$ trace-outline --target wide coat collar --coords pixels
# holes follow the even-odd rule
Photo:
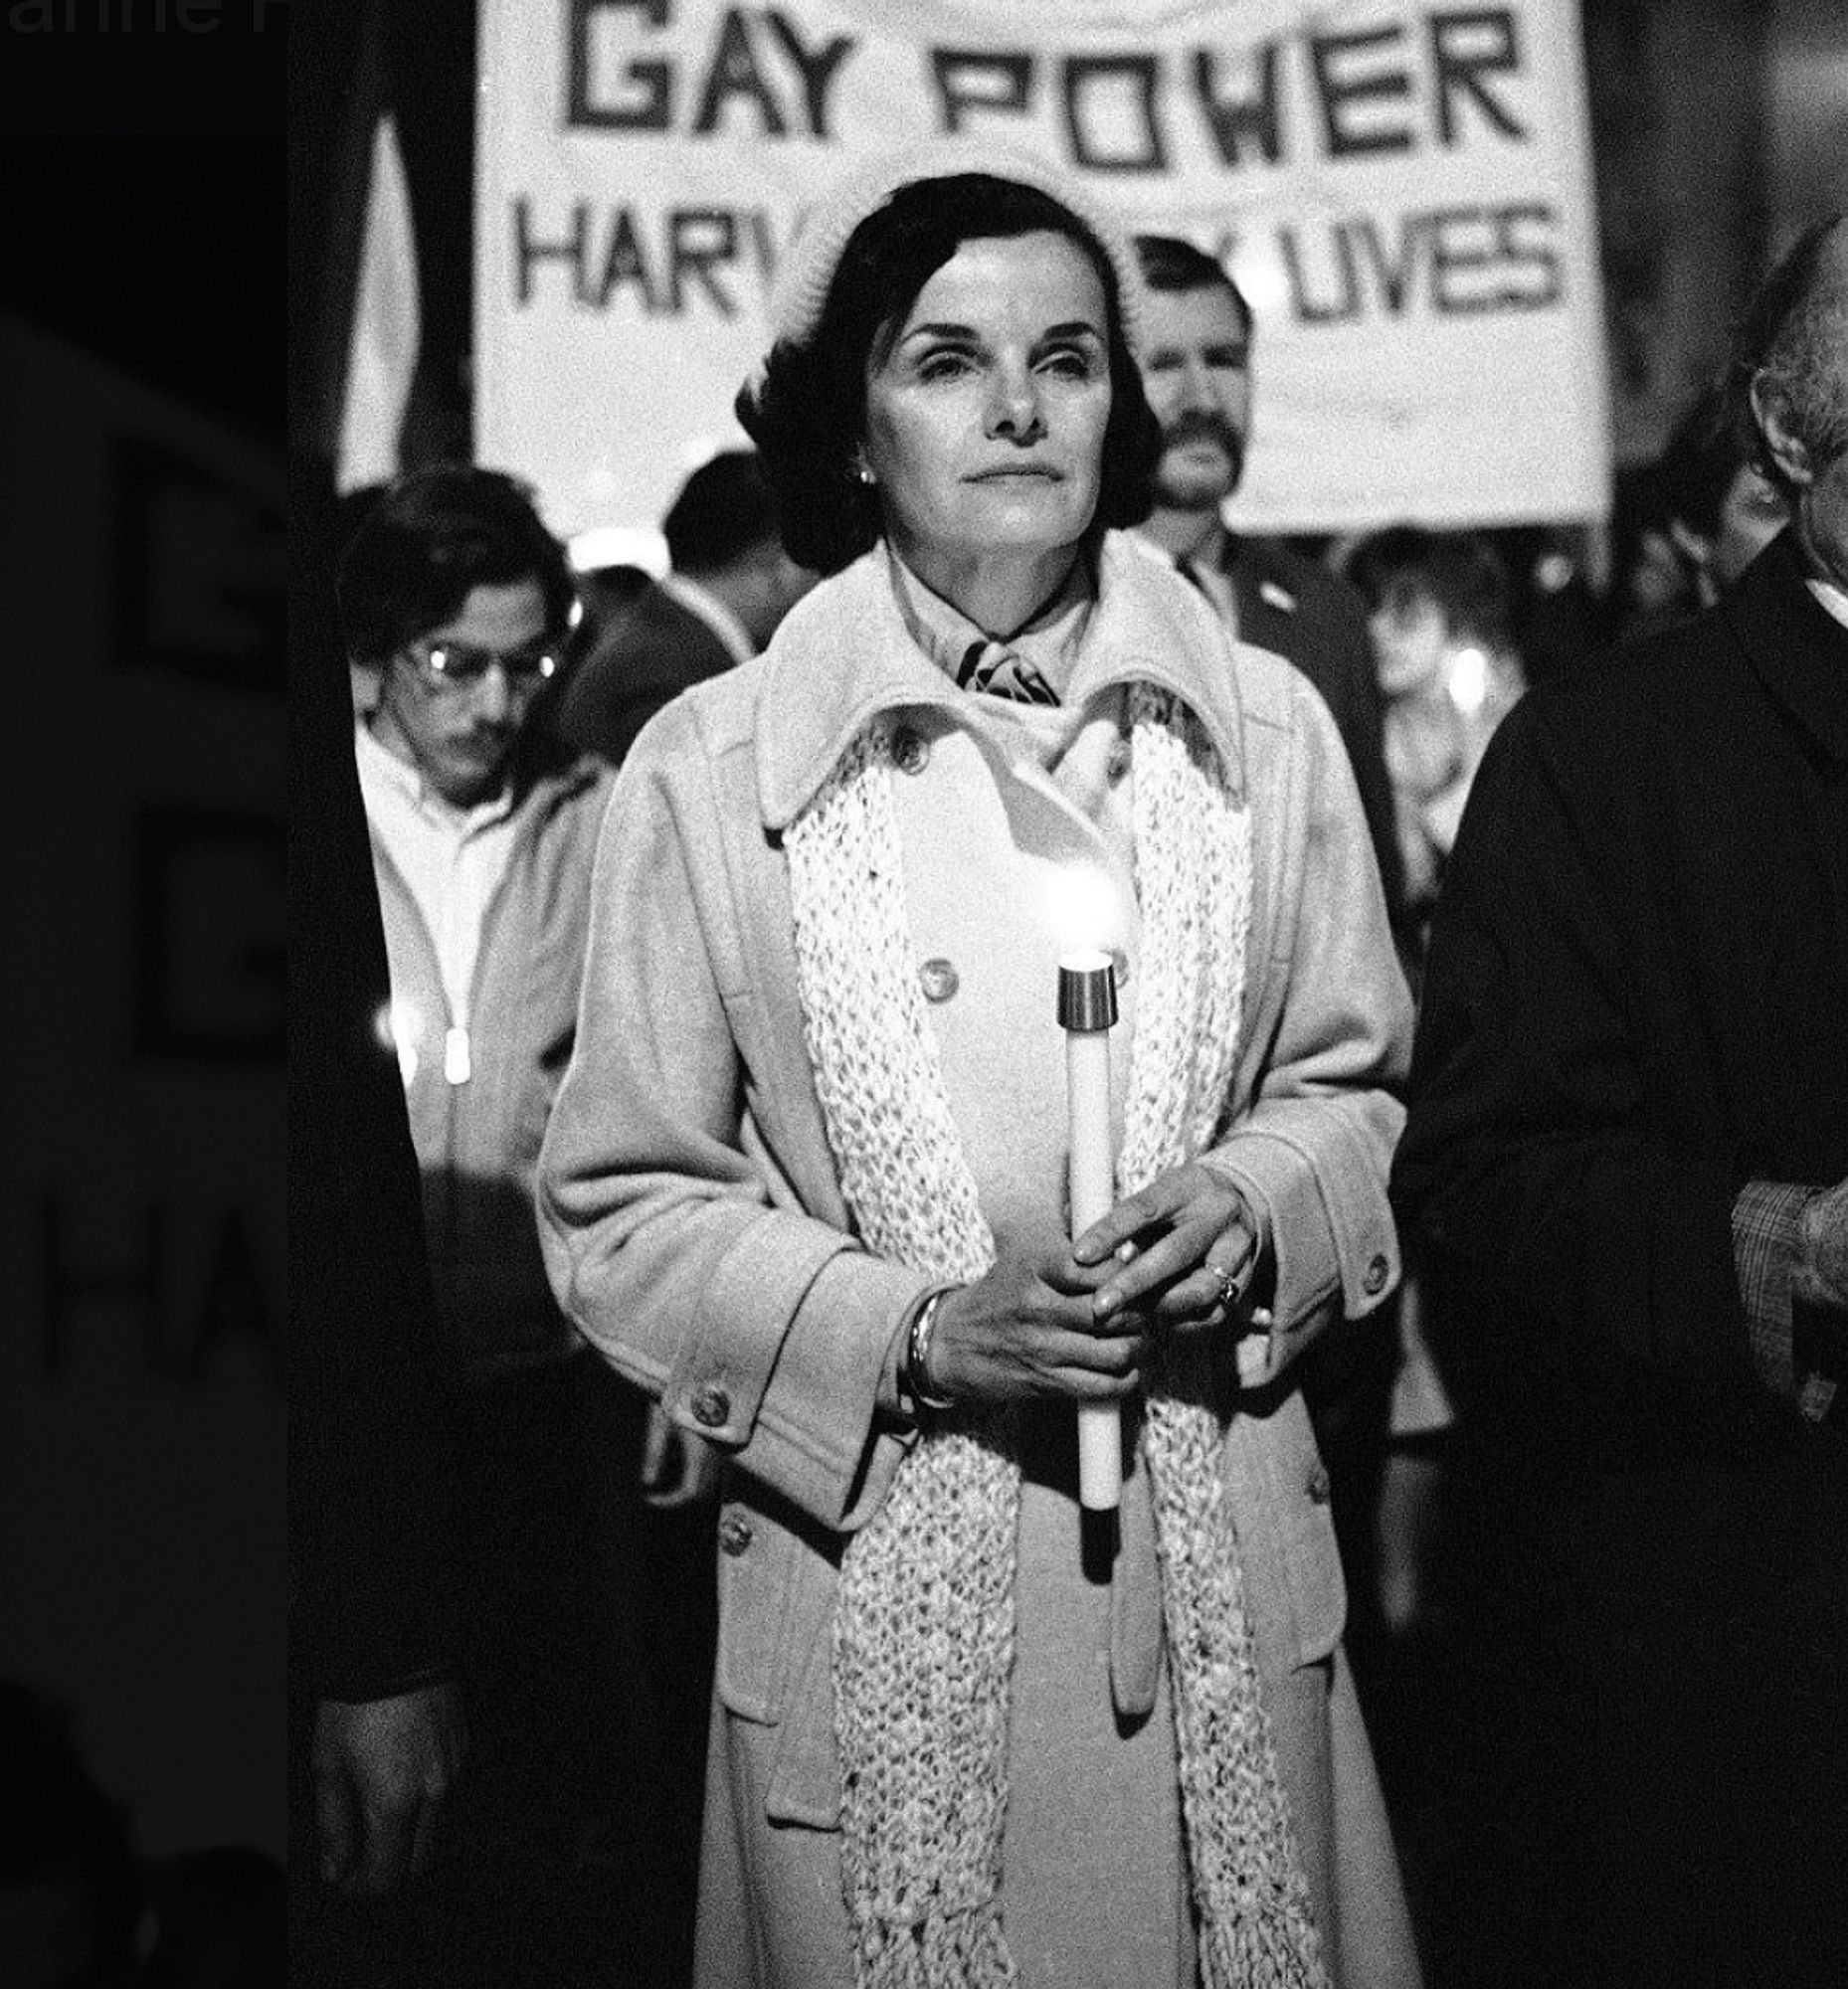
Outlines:
[[[808,806],[860,729],[883,711],[932,706],[954,715],[970,699],[917,647],[894,598],[884,548],[879,546],[810,594],[787,616],[763,660],[756,734],[762,819],[771,831],[782,831]],[[1100,545],[1098,605],[1068,687],[1067,703],[1082,706],[1114,686],[1145,680],[1171,691],[1200,719],[1220,759],[1232,797],[1242,799],[1244,788],[1243,726],[1231,642],[1207,604],[1163,561],[1122,532],[1110,532]]]

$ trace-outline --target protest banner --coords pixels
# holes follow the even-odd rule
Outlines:
[[[1609,468],[1603,342],[1577,7],[1566,0],[1437,5],[1388,0],[785,0],[768,7],[679,0],[488,0],[483,16],[477,233],[477,455],[532,478],[555,529],[653,525],[692,463],[738,438],[730,403],[766,346],[766,298],[800,213],[851,158],[945,133],[986,133],[1042,152],[1071,168],[1136,226],[1190,237],[1226,260],[1257,311],[1257,425],[1236,520],[1252,528],[1337,531],[1404,518],[1454,525],[1596,516],[1607,508]]]

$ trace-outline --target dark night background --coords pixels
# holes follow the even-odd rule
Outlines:
[[[226,0],[210,34],[153,29],[159,0],[135,0],[140,27],[120,33],[120,0],[82,0],[83,29],[28,35],[9,0],[0,19],[0,520],[15,758],[7,779],[9,962],[0,1013],[9,1112],[0,1235],[0,1668],[62,1701],[91,1767],[159,1854],[230,1844],[282,1851],[282,1179],[284,82],[288,8]]]

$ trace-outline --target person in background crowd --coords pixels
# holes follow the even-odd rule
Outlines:
[[[701,1985],[1034,1982],[1208,1981],[1401,1983],[1417,1979],[1395,1863],[1341,1644],[1342,1592],[1323,1472],[1289,1366],[1330,1316],[1374,1311],[1396,1277],[1384,1191],[1408,1010],[1353,778],[1328,710],[1297,671],[1229,637],[1202,598],[1121,527],[1142,519],[1159,439],[1135,365],[1142,283],[1127,239],[1055,166],[969,139],[866,163],[820,204],[784,264],[766,368],[738,402],[773,483],[791,557],[831,577],[792,612],[763,658],[697,686],[654,719],[625,764],[600,850],[583,1024],[541,1157],[541,1210],[554,1285],[588,1337],[730,1457],[697,1977]],[[1065,1057],[1053,999],[1074,898],[1123,963],[1118,1083],[1124,1199],[1074,1244],[1065,1223]],[[1132,1438],[1115,1556],[1087,1567],[1076,1496],[1077,1403],[1120,1403]]]
[[[1620,465],[1615,469],[1609,530],[1608,574],[1595,627],[1599,635],[1591,646],[1600,652],[1629,635],[1675,626],[1699,610],[1699,603],[1693,575],[1668,531],[1663,464],[1659,456]]]
[[[558,717],[559,732],[580,749],[619,765],[647,718],[683,688],[750,658],[764,646],[788,610],[810,589],[816,577],[788,558],[779,535],[772,497],[751,450],[718,452],[688,477],[663,521],[671,570],[642,591],[573,671]]]
[[[578,649],[583,656],[610,632],[619,626],[638,600],[653,586],[653,577],[647,568],[622,560],[577,570],[577,586],[586,611],[579,631]]]
[[[1710,607],[1789,521],[1789,503],[1784,489],[1760,469],[1756,458],[1755,440],[1735,399],[1719,386],[1700,397],[1680,423],[1663,455],[1667,471],[1669,531],[1677,547],[1695,571],[1700,607]]]
[[[1722,383],[1702,393],[1686,411],[1647,476],[1649,515],[1642,520],[1640,562],[1672,579],[1653,589],[1645,582],[1642,599],[1622,625],[1621,637],[1627,641],[1672,625],[1711,605],[1789,520],[1784,491],[1761,472],[1756,462],[1755,433]],[[1633,570],[1628,591],[1634,596],[1638,584]]]
[[[304,1848],[289,1861],[290,1958],[303,1987],[366,1981],[376,1949],[371,1901],[393,1899],[428,1865],[464,1747],[455,1683],[454,1603],[462,1566],[450,1486],[457,1466],[435,1362],[436,1309],[425,1239],[417,1160],[395,1063],[374,1027],[390,992],[383,929],[353,752],[348,670],[333,619],[335,501],[330,480],[302,462],[292,466],[289,597],[288,1141],[289,1798],[292,1840]]]
[[[1841,1384],[1848,1349],[1848,216],[1803,236],[1760,288],[1737,333],[1729,387],[1793,521],[1698,619],[1529,694],[1499,730],[1479,770],[1434,925],[1396,1198],[1427,1266],[1466,1289],[1471,1330],[1441,1352],[1456,1395],[1473,1543],[1455,1703],[1474,1710],[1446,1754],[1466,1858],[1451,1879],[1477,1980],[1522,1984],[1825,1985],[1848,1979],[1840,1846],[1848,1842],[1848,1434]]]
[[[1362,599],[1385,707],[1385,747],[1406,891],[1399,937],[1403,967],[1414,993],[1422,986],[1424,944],[1471,782],[1490,736],[1522,690],[1522,669],[1511,632],[1511,587],[1506,569],[1487,534],[1397,525],[1362,537],[1346,548],[1340,566]],[[1447,1705],[1441,1655],[1455,1601],[1449,1577],[1452,1486],[1448,1467],[1456,1413],[1430,1346],[1430,1297],[1408,1237],[1398,1302],[1396,1359],[1386,1407],[1383,1453],[1353,1572],[1371,1575],[1377,1634],[1362,1675],[1380,1732],[1383,1769],[1423,1919],[1431,1912],[1425,1835],[1448,1827],[1431,1795],[1430,1759],[1442,1744],[1436,1709]]]
[[[1578,664],[1602,644],[1603,601],[1592,575],[1606,534],[1601,524],[1562,522],[1483,528],[1481,534],[1499,555],[1510,580],[1513,643],[1529,686]]]
[[[1342,568],[1363,604],[1384,710],[1385,757],[1404,886],[1403,959],[1415,993],[1419,983],[1422,950],[1443,873],[1477,766],[1492,734],[1526,685],[1512,633],[1508,575],[1497,552],[1484,534],[1400,525],[1362,537],[1347,553]]]
[[[554,1087],[572,1048],[597,828],[609,777],[594,760],[570,754],[551,733],[545,702],[557,693],[577,599],[563,550],[513,479],[485,468],[437,466],[401,480],[364,515],[343,556],[337,588],[347,649],[380,685],[354,736],[392,975],[389,1017],[422,1175],[445,1381],[464,1438],[454,1495],[470,1542],[462,1679],[474,1742],[459,1858],[470,1908],[485,1909],[498,1886],[492,1945],[452,1960],[489,1977],[511,1966],[541,1913],[538,1877],[520,1880],[601,1815],[630,1819],[638,1850],[684,1850],[690,1869],[675,1875],[669,1856],[639,1902],[663,1916],[684,1910],[690,1873],[698,1756],[676,1761],[649,1684],[648,1606],[638,1545],[638,1473],[662,1467],[645,1449],[646,1402],[621,1385],[579,1339],[552,1301],[531,1210],[532,1175]],[[668,1476],[711,1474],[701,1446],[671,1438],[677,1457]]]
[[[1278,653],[1310,677],[1334,715],[1359,786],[1390,913],[1396,921],[1402,887],[1382,744],[1382,713],[1360,604],[1340,579],[1276,539],[1230,531],[1221,514],[1242,479],[1252,424],[1255,320],[1231,274],[1206,253],[1180,239],[1142,235],[1135,242],[1147,289],[1148,335],[1142,370],[1150,403],[1162,427],[1163,451],[1154,479],[1154,508],[1141,530],[1200,588],[1235,638]]]
[[[1279,654],[1306,674],[1330,706],[1356,777],[1394,933],[1403,917],[1403,880],[1383,747],[1382,708],[1359,598],[1327,569],[1273,539],[1232,533],[1221,513],[1242,479],[1252,421],[1254,319],[1244,296],[1223,267],[1203,251],[1179,239],[1142,234],[1134,243],[1146,286],[1147,333],[1141,371],[1164,444],[1153,481],[1153,509],[1141,530],[1201,590],[1232,636]],[[1336,1323],[1307,1354],[1300,1370],[1320,1449],[1333,1481],[1333,1505],[1362,1645],[1373,1627],[1373,1516],[1383,1461],[1394,1336],[1371,1320]]]

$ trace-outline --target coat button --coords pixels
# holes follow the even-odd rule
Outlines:
[[[935,957],[923,962],[918,973],[926,999],[936,1004],[946,1001],[956,994],[960,985],[960,978],[952,963],[947,958]]]
[[[734,1557],[744,1553],[753,1539],[753,1529],[749,1520],[738,1512],[727,1512],[721,1520],[718,1532],[718,1542],[723,1552]]]
[[[714,1429],[724,1426],[730,1412],[730,1399],[727,1389],[715,1383],[705,1383],[695,1390],[691,1398],[690,1407],[694,1419],[704,1427]]]
[[[903,773],[914,776],[922,773],[927,765],[930,757],[930,743],[911,728],[900,728],[894,734],[892,748],[894,762]]]
[[[1364,1292],[1370,1296],[1377,1296],[1386,1288],[1389,1274],[1388,1260],[1384,1253],[1376,1253],[1369,1261],[1366,1267],[1363,1280]]]
[[[1331,1495],[1331,1483],[1328,1472],[1322,1465],[1318,1464],[1312,1469],[1306,1482],[1305,1489],[1311,1502],[1318,1505],[1327,1505]]]

